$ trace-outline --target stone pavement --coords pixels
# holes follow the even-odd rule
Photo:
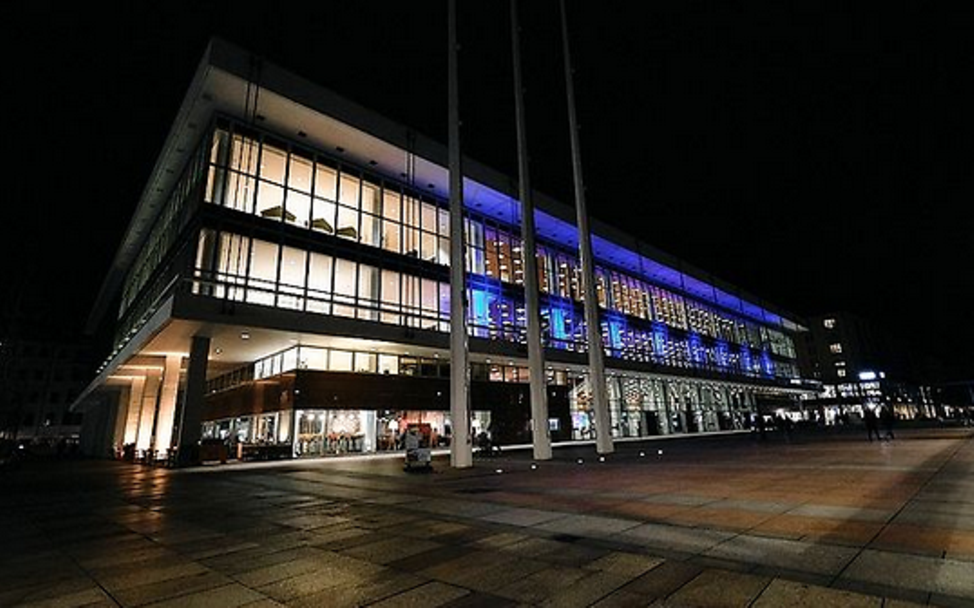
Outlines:
[[[321,460],[215,466],[173,471],[112,462],[30,463],[0,474],[0,606],[523,606],[908,606],[918,604],[974,607],[974,438],[964,429],[900,430],[896,441],[870,443],[858,435],[803,436],[759,442],[748,436],[679,439],[622,444],[601,463],[590,446],[557,450],[554,461],[535,464],[524,451],[478,461],[473,469],[454,471],[438,458],[433,474],[403,473],[400,459]]]

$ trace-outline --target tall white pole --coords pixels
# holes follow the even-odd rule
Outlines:
[[[511,0],[511,17],[514,88],[519,176],[519,194],[522,218],[521,229],[524,276],[525,306],[530,385],[533,455],[536,460],[549,460],[552,456],[551,443],[548,425],[548,411],[543,348],[541,336],[541,325],[539,287],[535,238],[534,207],[530,185],[525,114],[520,59],[519,26],[517,0]]]
[[[603,349],[598,311],[598,302],[595,285],[594,263],[585,197],[574,94],[573,75],[569,45],[567,19],[564,0],[560,0],[560,5],[570,137],[581,265],[589,365],[589,381],[592,397],[592,406],[595,416],[597,453],[602,454],[614,452],[608,406]]]
[[[472,467],[472,447],[470,437],[468,346],[466,315],[465,264],[465,249],[463,223],[463,183],[460,140],[457,27],[456,18],[456,0],[448,0],[448,148],[450,215],[450,312],[451,400],[450,411],[453,426],[451,444],[451,466],[458,468]]]

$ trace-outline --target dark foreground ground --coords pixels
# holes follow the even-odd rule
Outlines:
[[[900,430],[895,441],[869,443],[860,435],[805,435],[759,442],[746,435],[623,444],[602,464],[590,448],[557,449],[555,460],[534,466],[527,451],[477,461],[474,469],[451,470],[441,457],[432,473],[403,473],[400,459],[325,460],[215,466],[176,471],[109,462],[26,463],[0,473],[0,606],[517,606],[908,606],[915,604],[974,606],[974,440],[967,429]]]

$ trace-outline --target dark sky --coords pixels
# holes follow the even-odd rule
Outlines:
[[[799,315],[849,309],[886,326],[894,339],[959,367],[958,374],[974,375],[970,346],[974,341],[974,242],[972,238],[974,55],[971,13],[931,9],[929,2],[901,12],[889,3],[755,2],[736,7],[724,2],[569,3],[588,208],[594,216]],[[7,303],[17,292],[64,305],[66,323],[81,328],[209,37],[218,34],[280,65],[444,142],[446,129],[446,1],[429,2],[319,2],[300,8],[285,3],[262,3],[251,9],[232,2],[141,3],[115,10],[89,8],[89,3],[5,2],[0,11],[5,28],[2,294]],[[461,98],[465,153],[513,176],[515,160],[507,2],[461,0]],[[533,185],[570,203],[572,192],[557,7],[555,0],[521,0]]]

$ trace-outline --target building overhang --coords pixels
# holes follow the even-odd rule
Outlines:
[[[193,339],[198,336],[209,338],[207,380],[249,365],[267,356],[300,346],[433,358],[449,356],[448,333],[355,319],[314,314],[198,295],[174,287],[164,294],[143,321],[99,368],[97,375],[71,406],[72,410],[82,409],[90,396],[106,388],[113,389],[130,384],[134,379],[163,372],[168,357],[177,356],[183,359],[182,370],[186,369]],[[698,371],[689,376],[682,370],[611,359],[607,364],[608,375],[652,379],[678,380],[691,384],[702,384],[797,395],[815,393],[804,381],[740,377]],[[470,338],[471,362],[527,366],[526,353],[520,345],[494,340]],[[549,369],[587,373],[587,361],[584,354],[553,350],[545,355]]]

